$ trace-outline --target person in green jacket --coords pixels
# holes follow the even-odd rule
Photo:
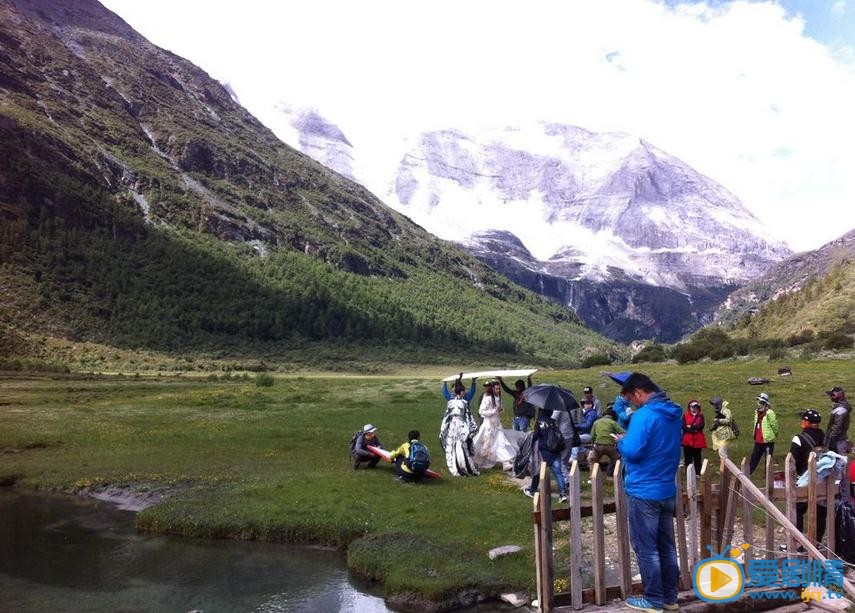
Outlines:
[[[749,465],[750,473],[754,472],[761,460],[766,454],[772,455],[779,428],[776,414],[771,407],[769,395],[762,391],[756,398],[758,405],[755,413],[756,417],[753,433],[754,445]]]
[[[605,411],[602,416],[594,422],[591,432],[593,446],[588,455],[589,467],[599,462],[602,457],[608,457],[610,461],[606,473],[609,477],[613,476],[615,465],[620,456],[616,447],[616,436],[625,433],[625,429],[615,422],[616,417],[613,410],[610,406]]]

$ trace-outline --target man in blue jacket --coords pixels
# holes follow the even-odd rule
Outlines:
[[[675,475],[679,464],[681,449],[681,407],[673,402],[643,373],[632,373],[623,384],[620,395],[635,408],[627,433],[619,438],[617,445],[624,467],[624,486],[627,496],[630,533],[631,542],[636,555],[643,585],[643,597],[629,597],[626,605],[638,610],[656,613],[666,610],[678,610],[677,600],[679,573],[673,527],[676,493]]]

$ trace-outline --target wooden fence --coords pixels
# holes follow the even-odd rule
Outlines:
[[[766,479],[762,489],[749,480],[747,459],[743,459],[740,467],[728,459],[721,462],[718,481],[714,482],[708,459],[704,460],[700,477],[696,476],[693,466],[678,470],[675,478],[677,486],[675,517],[675,535],[680,573],[680,590],[692,588],[691,572],[698,561],[711,556],[708,546],[718,554],[731,548],[737,524],[741,527],[742,536],[737,545],[748,544],[743,554],[745,563],[759,555],[771,560],[794,556],[800,544],[807,556],[824,562],[826,558],[817,547],[817,503],[835,499],[839,488],[849,488],[848,471],[838,486],[834,479],[817,480],[816,455],[812,453],[809,460],[807,486],[797,488],[794,461],[790,453],[786,456],[783,472],[776,475],[771,455],[766,457]],[[589,502],[581,499],[581,473],[577,461],[571,464],[568,488],[568,504],[553,509],[550,474],[546,463],[541,463],[539,488],[534,497],[533,510],[537,597],[541,611],[552,611],[554,607],[568,605],[580,610],[587,603],[603,605],[612,600],[641,592],[641,583],[632,581],[630,545],[626,496],[621,477],[621,462],[617,462],[614,473],[614,497],[609,501],[604,494],[604,473],[599,464],[592,465],[590,475],[591,494]],[[555,594],[554,524],[569,521],[567,548],[568,567],[559,569],[558,576],[569,578],[569,591]],[[617,584],[607,581],[605,516],[615,514],[615,528],[612,535]],[[835,540],[834,503],[826,505],[826,542],[833,546]],[[582,517],[592,517],[589,555],[583,556]],[[800,502],[807,502],[804,535],[795,528],[796,506]],[[776,546],[775,525],[783,527],[786,540],[786,552]],[[590,568],[591,586],[583,587],[582,568]],[[844,590],[855,598],[855,587],[845,580]],[[762,526],[754,526],[758,508]]]

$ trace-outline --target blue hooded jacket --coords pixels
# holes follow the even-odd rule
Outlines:
[[[616,443],[625,467],[624,480],[626,493],[634,497],[649,500],[662,500],[676,495],[675,477],[681,454],[681,439],[682,433],[681,422],[682,408],[668,398],[664,392],[657,392],[650,396],[647,402],[632,413],[630,425],[625,436]]]

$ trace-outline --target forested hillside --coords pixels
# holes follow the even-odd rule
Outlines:
[[[149,43],[96,1],[0,0],[0,160],[0,349],[7,355],[44,355],[45,338],[95,342],[123,349],[272,355],[311,343],[333,352],[338,347],[363,347],[375,357],[385,352],[444,361],[480,356],[504,363],[574,364],[590,353],[617,351],[613,345],[581,326],[573,313],[521,289],[452,245],[436,239],[356,185],[281,143],[199,68]]]

